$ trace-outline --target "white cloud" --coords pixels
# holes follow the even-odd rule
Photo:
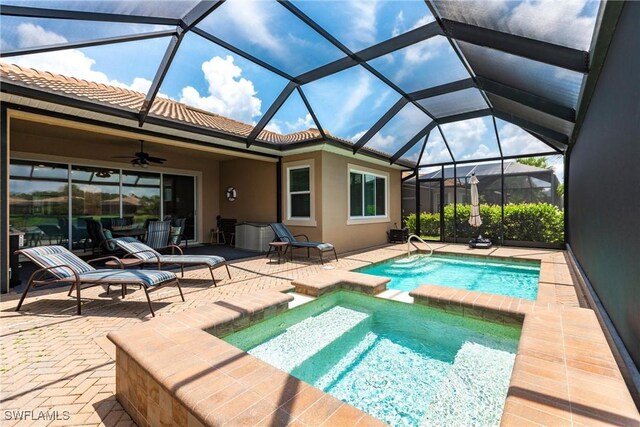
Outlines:
[[[388,153],[394,146],[396,141],[396,137],[394,135],[390,135],[384,136],[380,134],[382,133],[378,133],[372,137],[367,143],[364,147],[375,149],[384,152]]]
[[[596,15],[589,16],[581,14],[589,0],[565,0],[561,1],[553,0],[527,0],[517,5],[507,19],[507,25],[511,32],[528,36],[533,38],[558,42],[562,39],[562,43],[588,51]]]
[[[46,30],[42,27],[31,23],[22,23],[17,26],[17,34],[19,47],[29,47],[46,45],[67,43],[68,41],[65,37],[56,33]]]
[[[392,31],[392,37],[394,37],[402,33],[403,32],[404,24],[404,16],[403,11],[400,11],[396,17],[394,21],[394,25]]]
[[[348,35],[349,39],[360,46],[373,44],[376,40],[377,28],[377,18],[378,0],[354,0],[347,2],[348,6],[352,9],[351,13],[353,17],[351,24],[351,28]]]
[[[0,38],[0,50],[4,52],[9,51],[14,49],[12,44],[2,38]]]
[[[265,128],[265,129],[281,134],[287,134],[304,130],[311,128],[315,128],[315,123],[312,118],[311,114],[307,113],[304,117],[299,117],[293,121],[284,121],[273,119]]]
[[[429,137],[421,163],[425,164],[429,164],[452,161],[448,151],[438,130],[434,129]]]
[[[450,8],[456,13],[461,13],[460,9],[464,9],[465,15],[474,17],[474,23],[480,26],[494,28],[500,28],[510,33],[588,50],[596,17],[594,13],[585,13],[585,7],[593,6],[597,3],[593,0],[527,0],[516,2],[505,0],[469,0],[462,2],[454,2],[440,5],[446,9]],[[587,12],[595,12],[596,7],[591,7]]]
[[[499,133],[501,146],[504,154],[506,155],[529,154],[549,151],[550,149],[540,141],[520,128],[510,123],[505,122],[501,122],[498,129]]]
[[[311,114],[307,113],[304,117],[300,117],[296,120],[292,122],[286,121],[285,123],[291,132],[297,132],[295,131],[305,130],[315,126],[315,124],[311,115]]]
[[[283,132],[278,123],[274,120],[273,120],[265,126],[265,130],[266,130],[279,134],[283,134]]]
[[[348,139],[353,142],[356,142],[369,130],[367,129],[359,132],[358,132],[350,137]]]
[[[179,101],[195,107],[238,120],[251,123],[254,117],[261,115],[261,100],[255,96],[256,92],[251,81],[242,77],[242,69],[234,64],[234,58],[229,55],[224,58],[216,56],[202,64],[202,69],[205,78],[208,83],[208,95],[202,96],[195,88],[188,86],[182,89]]]
[[[343,94],[342,99],[347,100],[338,109],[335,113],[336,120],[334,124],[336,134],[340,134],[344,127],[350,124],[356,111],[360,106],[372,93],[371,85],[373,77],[365,72],[361,72],[358,77],[358,79],[354,86],[350,88],[343,88]]]
[[[263,1],[244,0],[242,1],[228,1],[224,5],[214,12],[219,17],[221,22],[229,23],[234,32],[239,33],[251,43],[266,49],[275,55],[282,58],[286,58],[288,53],[287,44],[273,33],[271,30],[276,19],[270,14],[268,5]]]
[[[141,77],[135,77],[131,85],[110,78],[104,73],[94,69],[96,61],[81,51],[76,49],[63,50],[37,54],[12,57],[8,61],[14,64],[43,71],[47,71],[90,81],[124,88],[145,93],[149,90],[152,81]],[[66,38],[56,33],[46,30],[40,26],[28,23],[22,23],[17,27],[18,41],[19,47],[48,45],[68,42]],[[159,96],[167,96],[160,93]]]
[[[442,129],[451,150],[456,159],[467,159],[499,156],[497,144],[492,124],[489,128],[484,121],[489,119],[478,118],[442,125]]]

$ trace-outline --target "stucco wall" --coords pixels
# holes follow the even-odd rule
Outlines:
[[[220,162],[220,180],[219,184],[220,204],[220,215],[224,218],[235,218],[240,222],[244,221],[267,222],[275,222],[277,218],[276,197],[276,163],[247,159],[235,159]],[[227,200],[225,190],[229,187],[234,187],[237,192],[237,199],[232,202]]]
[[[283,199],[286,199],[286,166],[312,160],[314,169],[314,207],[316,224],[312,226],[288,225],[294,234],[307,234],[311,240],[334,243],[338,252],[344,252],[387,243],[386,232],[396,224],[400,225],[400,180],[401,176],[400,171],[358,160],[349,155],[345,156],[329,152],[323,152],[317,151],[283,158],[282,183]],[[383,222],[364,224],[348,224],[348,185],[349,181],[348,164],[359,166],[363,169],[389,174],[389,219]],[[286,224],[286,200],[283,200],[283,218]]]
[[[40,134],[34,135],[22,132],[12,131],[10,135],[10,154],[12,158],[18,153],[25,153],[28,159],[47,161],[60,157],[58,161],[90,165],[130,168],[129,163],[119,163],[113,160],[111,156],[131,153],[137,150],[135,144],[123,151],[123,146],[122,142],[102,140],[98,143],[65,139],[60,137],[53,137]],[[220,212],[219,201],[219,161],[215,160],[200,152],[182,150],[178,156],[174,150],[156,144],[152,147],[144,149],[151,152],[154,156],[163,157],[168,160],[161,167],[157,166],[151,167],[148,171],[171,173],[179,171],[200,172],[201,178],[197,185],[202,198],[196,203],[203,205],[199,213],[202,217],[198,232],[200,241],[208,241],[209,229],[215,227],[215,217]]]
[[[322,196],[323,192],[322,179],[322,152],[318,151],[308,153],[284,157],[282,160],[282,202],[283,222],[286,224],[293,234],[305,234],[313,241],[322,241],[323,237],[322,233],[323,225],[323,220],[322,211],[323,201]],[[313,168],[314,182],[312,195],[314,206],[313,205],[315,225],[292,225],[296,223],[287,220],[287,176],[287,167],[300,162],[308,162],[312,160]]]
[[[400,183],[401,175],[400,171],[368,163],[349,157],[323,151],[322,161],[323,201],[322,205],[323,229],[323,241],[330,242],[334,244],[339,252],[353,250],[383,244],[387,242],[386,232],[393,227],[395,222],[400,227],[400,219],[401,187]],[[360,166],[363,170],[389,174],[388,189],[388,203],[389,219],[383,222],[369,223],[348,224],[348,207],[349,165]]]

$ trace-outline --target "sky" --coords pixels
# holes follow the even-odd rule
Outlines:
[[[158,94],[205,110],[251,124],[256,124],[289,81],[194,34],[189,32],[182,42]],[[229,0],[201,22],[198,27],[293,76],[295,76],[342,58],[343,53],[275,1]],[[469,11],[475,12],[475,24],[588,50],[598,2],[588,0],[528,0],[520,1],[492,0],[445,3],[435,2],[442,14],[462,20]],[[5,58],[7,62],[144,92],[148,91],[169,42],[168,37],[149,40]],[[397,92],[363,67],[358,65],[301,87],[324,129],[332,135],[356,142],[401,97]],[[292,2],[348,48],[355,52],[432,22],[434,18],[423,1],[412,0],[387,1],[365,0],[337,1],[307,1]],[[411,92],[469,77],[468,72],[455,54],[446,38],[438,36],[370,61],[370,65],[405,92]],[[158,25],[121,24],[6,17],[2,16],[0,47],[2,51],[169,29]],[[496,154],[497,145],[487,132],[487,120],[483,118],[442,126],[457,160]],[[367,145],[388,154],[393,154],[432,120],[412,104],[403,108]],[[64,6],[86,10],[97,6],[101,12],[127,12],[143,14],[154,8],[162,16],[184,13],[195,2],[107,1],[101,2],[64,2]],[[305,130],[316,124],[295,90],[266,128],[284,134]],[[472,89],[440,99],[428,99],[422,103],[427,109],[431,106],[439,117],[448,115],[451,111],[487,108],[476,89]],[[521,152],[532,147],[530,135],[506,129],[509,148]],[[6,0],[2,3],[48,7],[61,7],[62,2]],[[435,141],[426,151],[436,163],[444,154]],[[420,150],[412,149],[403,158],[417,157]]]

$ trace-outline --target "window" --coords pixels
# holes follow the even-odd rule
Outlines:
[[[304,166],[302,167],[288,168],[288,219],[311,219],[311,203],[310,166]]]
[[[349,214],[350,218],[362,219],[371,218],[387,218],[387,177],[367,172],[363,172],[355,170],[350,170],[349,191],[349,204],[350,210]]]

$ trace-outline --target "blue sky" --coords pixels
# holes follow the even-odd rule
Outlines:
[[[194,34],[187,34],[160,89],[160,95],[248,123],[257,123],[287,83],[285,79]],[[229,0],[200,24],[201,28],[294,76],[339,59],[343,54],[275,1]],[[144,92],[148,90],[169,40],[159,39],[3,59],[8,62]],[[477,24],[580,48],[588,48],[598,3],[584,0],[553,0],[521,1],[494,0],[457,2],[476,12]],[[355,141],[369,129],[401,96],[360,65],[301,87],[322,125],[332,135]],[[295,5],[354,52],[434,21],[424,1],[359,1],[292,1]],[[407,93],[464,78],[470,76],[445,38],[439,36],[370,61],[373,67]],[[24,47],[37,46],[167,29],[161,26],[71,22],[41,19],[3,17],[0,45],[3,51]],[[159,8],[161,16],[179,15],[193,3],[145,2],[55,2],[6,0],[8,4],[56,7],[69,6],[86,10],[97,7],[103,12],[148,13],[151,8]],[[407,107],[372,140],[372,146],[384,152],[394,152],[431,120],[414,107]],[[484,152],[492,155],[495,150],[488,137],[479,137],[487,126],[483,118],[442,128],[446,132],[453,132],[450,139],[467,141],[457,147],[456,158],[464,158]],[[295,90],[291,98],[267,126],[271,130],[287,134],[316,126]],[[466,103],[468,109],[485,108],[477,93],[460,93],[456,103]],[[452,106],[435,98],[424,101],[423,106],[438,105],[438,116],[448,115]],[[549,77],[579,87],[581,76],[569,76],[559,71]],[[444,15],[461,13],[436,3]],[[418,155],[420,150],[410,150],[404,158]]]

